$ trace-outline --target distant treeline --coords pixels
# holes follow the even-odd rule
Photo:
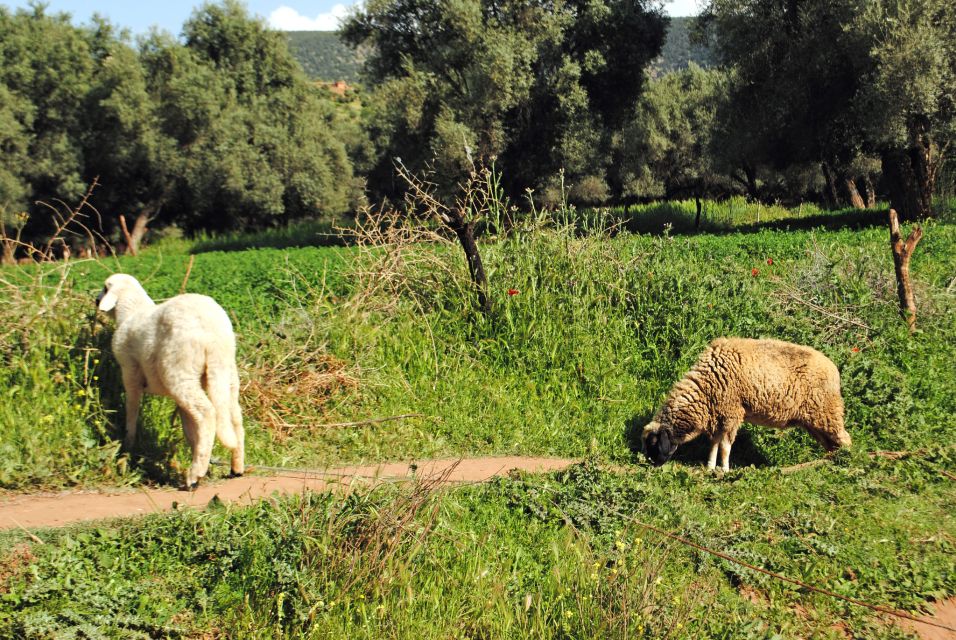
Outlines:
[[[329,81],[344,80],[350,84],[359,83],[362,64],[367,56],[367,51],[361,47],[354,49],[345,43],[336,31],[297,31],[286,33],[291,53],[299,62],[308,76],[315,80]],[[684,17],[670,18],[661,55],[652,62],[653,69],[663,72],[685,69],[691,61],[701,67],[713,66],[714,54],[708,46],[692,41],[691,30],[696,18]]]
[[[519,0],[463,0],[451,11],[443,0],[380,0],[349,16],[338,36],[321,35],[329,53],[307,46],[315,58],[362,63],[362,87],[340,96],[310,79],[290,50],[289,35],[271,30],[236,0],[202,4],[183,27],[181,40],[154,32],[136,41],[103,19],[79,26],[39,4],[15,11],[0,7],[0,239],[43,240],[55,227],[47,203],[78,202],[96,179],[90,203],[100,213],[88,221],[115,238],[118,216],[180,226],[187,231],[257,229],[304,218],[327,218],[354,211],[365,202],[403,204],[404,182],[396,178],[397,165],[433,184],[435,196],[453,202],[461,182],[491,167],[497,194],[517,210],[562,204],[601,205],[664,199],[744,195],[755,202],[815,200],[828,206],[866,207],[887,199],[907,219],[930,215],[942,183],[953,179],[944,162],[956,142],[956,4],[948,0],[711,0],[698,20],[668,20],[654,0],[572,0],[560,3]],[[350,58],[329,45],[339,39],[361,53]]]

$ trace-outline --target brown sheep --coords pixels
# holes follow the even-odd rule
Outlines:
[[[730,450],[742,422],[777,428],[802,427],[828,451],[852,444],[850,436],[844,427],[844,407],[840,389],[840,375],[835,365],[823,354],[809,347],[772,339],[719,338],[710,343],[691,370],[673,386],[662,407],[643,431],[644,452],[655,465],[661,465],[671,458],[678,446],[705,434],[712,444],[707,468],[714,470],[719,447],[722,469],[728,472]]]

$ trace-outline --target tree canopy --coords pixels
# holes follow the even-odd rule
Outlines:
[[[607,182],[611,133],[626,120],[645,84],[644,68],[660,53],[667,21],[655,3],[629,0],[571,0],[559,3],[510,0],[370,0],[343,25],[343,37],[354,45],[367,45],[372,52],[366,62],[366,76],[376,88],[370,101],[369,126],[379,150],[369,171],[372,182],[387,192],[394,160],[399,157],[412,171],[432,167],[441,181],[452,182],[466,174],[472,162],[490,163],[495,158],[513,195],[530,188],[546,188],[562,169],[572,182]]]
[[[953,138],[956,67],[956,6],[945,0],[787,0],[711,0],[704,17],[715,37],[720,61],[733,69],[737,77],[720,119],[739,163],[767,163],[776,168],[809,161],[824,163],[824,170],[846,177],[866,154],[881,158],[883,176],[893,204],[905,217],[927,216],[942,153]]]
[[[110,232],[120,214],[158,216],[189,229],[222,229],[265,226],[300,217],[327,215],[346,211],[356,198],[357,186],[343,137],[357,135],[326,90],[309,82],[289,52],[285,38],[248,14],[240,2],[229,1],[201,6],[184,26],[182,42],[162,33],[152,33],[133,46],[128,36],[100,17],[83,27],[73,26],[67,14],[50,15],[42,4],[14,12],[0,6],[0,145],[0,210],[5,227],[22,223],[20,212],[28,212],[27,235],[41,235],[49,225],[49,212],[35,202],[76,201],[97,177],[99,185],[90,201],[101,213],[103,232]]]

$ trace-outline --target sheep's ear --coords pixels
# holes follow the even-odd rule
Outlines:
[[[107,291],[102,296],[99,301],[98,307],[99,311],[108,312],[114,309],[118,301],[117,297],[114,293]]]

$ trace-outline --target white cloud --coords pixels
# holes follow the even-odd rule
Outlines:
[[[283,5],[271,12],[269,16],[269,23],[271,27],[283,31],[333,31],[338,29],[341,21],[347,15],[348,9],[345,4],[336,4],[326,13],[322,13],[313,18],[300,14],[296,9]]]
[[[690,16],[696,16],[700,14],[702,9],[702,2],[699,0],[666,0],[665,11],[669,16],[683,17]]]

